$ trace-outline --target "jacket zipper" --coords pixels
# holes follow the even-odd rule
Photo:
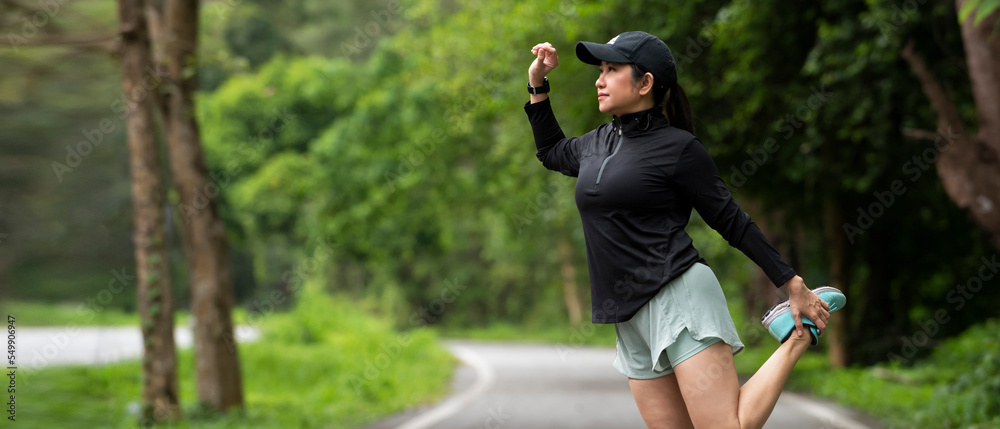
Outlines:
[[[617,144],[612,154],[609,155],[603,162],[598,175],[595,183],[595,187],[599,184],[604,171],[606,166],[611,159],[617,154],[621,146],[623,138],[621,126],[618,130],[619,139]]]

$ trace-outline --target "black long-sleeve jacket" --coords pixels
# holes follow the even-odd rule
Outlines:
[[[594,323],[614,323],[627,321],[664,286],[698,262],[704,263],[685,230],[693,207],[710,226],[762,268],[775,286],[780,286],[796,275],[746,213],[739,208],[721,178],[716,166],[699,140],[687,131],[670,126],[659,108],[624,115],[580,137],[566,138],[553,114],[549,100],[525,105],[538,151],[536,155],[546,168],[577,178],[575,197],[583,225],[591,284]]]

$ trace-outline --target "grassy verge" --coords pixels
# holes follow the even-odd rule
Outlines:
[[[371,317],[351,303],[324,296],[310,296],[291,313],[268,316],[260,322],[262,337],[258,342],[240,345],[240,356],[246,406],[244,411],[220,416],[200,412],[195,404],[196,394],[191,350],[180,351],[178,364],[180,387],[186,421],[166,427],[185,428],[348,428],[360,426],[414,405],[436,401],[446,394],[454,363],[450,354],[439,346],[435,333],[426,329],[402,333],[393,331],[388,324]],[[141,385],[141,370],[139,361],[128,361],[99,367],[57,367],[26,374],[18,380],[17,425],[26,428],[64,427],[70,422],[79,427],[135,428]]]
[[[111,308],[103,308],[98,311],[81,303],[53,303],[29,301],[0,302],[0,314],[16,316],[18,326],[26,327],[33,326],[39,327],[50,326],[139,326],[139,318],[137,313],[131,313]],[[187,326],[190,321],[190,313],[184,310],[175,312],[175,326]],[[234,323],[239,324],[247,324],[247,312],[242,308],[234,308],[233,313]]]
[[[0,314],[16,316],[18,326],[24,327],[31,326],[125,326],[129,325],[138,326],[139,322],[137,314],[124,312],[116,309],[102,309],[97,312],[81,303],[63,303],[59,304],[28,301],[13,301],[0,303]]]

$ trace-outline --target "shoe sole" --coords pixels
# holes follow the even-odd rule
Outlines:
[[[763,315],[761,319],[761,323],[768,326],[779,316],[785,312],[790,311],[790,305],[787,300],[773,306]]]

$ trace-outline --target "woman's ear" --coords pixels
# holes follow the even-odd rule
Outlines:
[[[639,89],[640,95],[644,96],[650,93],[652,90],[654,82],[654,78],[651,73],[647,72],[645,74],[640,82],[640,85]]]

